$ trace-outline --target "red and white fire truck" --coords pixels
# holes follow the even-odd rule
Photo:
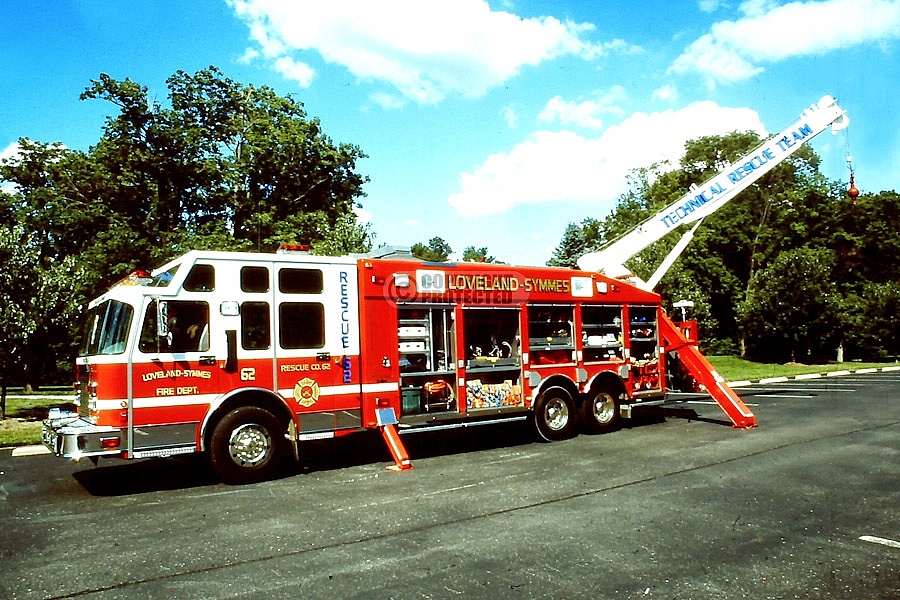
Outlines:
[[[530,418],[539,437],[549,441],[573,436],[579,427],[592,432],[612,431],[634,406],[660,404],[666,396],[665,357],[674,348],[706,376],[703,383],[721,396],[736,426],[753,427],[754,417],[664,314],[658,295],[604,275],[576,270],[473,263],[426,263],[407,255],[332,258],[313,256],[288,250],[272,254],[192,251],[151,272],[137,272],[90,303],[77,370],[78,410],[74,414],[53,411],[43,426],[44,443],[59,456],[141,458],[207,451],[213,469],[227,482],[245,482],[271,477],[286,458],[302,450],[303,442],[380,428],[399,470],[411,467],[399,433],[427,427],[450,427]]]
[[[592,432],[611,431],[637,407],[663,403],[666,396],[666,357],[672,352],[739,428],[755,427],[755,417],[663,310],[652,284],[623,281],[621,263],[681,224],[707,216],[824,129],[846,127],[844,112],[827,96],[803,112],[799,121],[608,247],[582,257],[577,270],[470,263],[425,263],[406,255],[331,258],[286,251],[275,254],[192,251],[151,272],[136,272],[90,303],[77,369],[78,411],[72,414],[54,409],[43,425],[43,442],[59,456],[141,458],[207,451],[213,468],[227,482],[245,482],[271,477],[290,455],[298,456],[304,441],[337,437],[368,429],[380,429],[399,470],[412,467],[399,433],[439,427],[455,427],[529,418],[539,436],[548,441],[571,437],[579,428]],[[690,238],[690,231],[651,281],[656,281]]]

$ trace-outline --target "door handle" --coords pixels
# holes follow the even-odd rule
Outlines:
[[[321,352],[317,354],[316,359],[318,361],[330,361],[332,355],[328,352]]]
[[[216,356],[201,356],[199,359],[199,364],[202,366],[214,366],[216,363]]]

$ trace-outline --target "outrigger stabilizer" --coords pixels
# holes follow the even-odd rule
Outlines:
[[[413,469],[408,453],[400,437],[396,427],[397,421],[398,423],[396,414],[392,408],[382,408],[377,410],[377,421],[383,437],[395,463],[387,467],[388,470],[397,471],[409,470]]]
[[[659,321],[659,328],[660,334],[668,350],[676,352],[679,358],[689,372],[706,390],[731,421],[735,428],[751,429],[758,425],[754,414],[701,353],[695,344],[687,340],[681,331],[667,315],[663,314]]]

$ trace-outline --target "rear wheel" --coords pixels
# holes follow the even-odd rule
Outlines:
[[[543,391],[535,402],[533,416],[533,423],[538,436],[544,441],[555,441],[569,438],[575,434],[576,416],[574,402],[571,395],[564,388],[554,386]]]
[[[591,433],[604,433],[616,430],[621,426],[620,401],[620,394],[610,386],[600,388],[583,403],[580,411],[581,421],[587,431]]]
[[[210,438],[210,459],[213,470],[228,483],[238,484],[249,483],[269,479],[276,475],[285,462],[289,449],[283,430],[277,418],[265,409],[253,406],[243,406],[229,411],[217,424]]]

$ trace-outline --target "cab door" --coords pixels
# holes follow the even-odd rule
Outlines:
[[[219,370],[211,353],[210,333],[211,299],[209,294],[185,294],[168,299],[164,297],[146,298],[138,341],[131,358],[129,379],[131,389],[127,413],[128,447],[133,457],[156,456],[194,451],[196,447],[196,433],[211,401],[218,394]]]
[[[359,343],[355,265],[300,262],[275,263],[275,343],[277,390],[288,401],[298,418],[300,437],[326,435],[343,428],[359,427],[359,398],[360,382],[358,374]]]

